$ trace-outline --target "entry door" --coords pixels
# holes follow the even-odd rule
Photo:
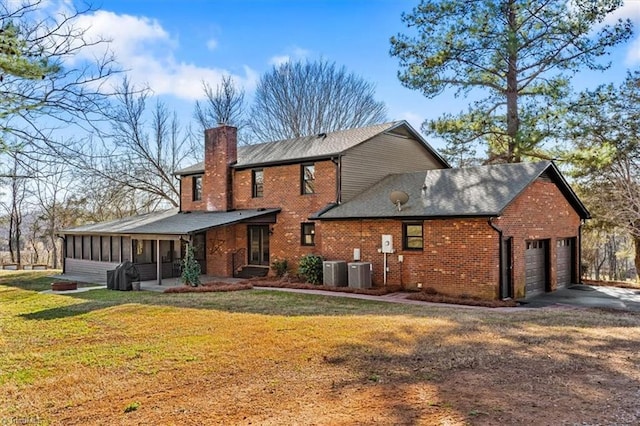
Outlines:
[[[512,237],[502,239],[501,252],[501,268],[500,295],[502,299],[513,298],[512,285]]]
[[[193,238],[194,258],[200,265],[202,274],[206,274],[206,252],[207,254],[206,245],[206,234],[204,233],[194,234]]]
[[[252,265],[269,265],[269,225],[261,225],[257,226],[248,226],[248,263]]]

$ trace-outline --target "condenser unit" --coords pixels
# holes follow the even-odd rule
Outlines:
[[[323,261],[323,284],[331,286],[347,286],[347,265],[346,261]]]
[[[371,288],[371,263],[367,262],[353,262],[348,264],[348,283],[349,287],[360,288]]]

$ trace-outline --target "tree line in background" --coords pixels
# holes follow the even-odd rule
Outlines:
[[[287,63],[274,67],[261,78],[251,108],[245,101],[244,93],[228,75],[217,86],[203,81],[204,102],[195,103],[194,123],[180,123],[177,114],[160,101],[152,100],[153,92],[149,87],[135,87],[118,67],[107,40],[89,38],[86,28],[78,26],[79,18],[95,11],[89,7],[79,10],[68,4],[52,14],[42,13],[49,3],[39,0],[21,2],[1,2],[0,7],[0,117],[3,124],[0,133],[0,184],[0,226],[7,234],[0,241],[1,262],[24,263],[47,263],[54,267],[60,267],[61,245],[55,230],[93,221],[103,221],[178,206],[179,184],[173,172],[202,159],[203,130],[224,123],[239,127],[242,143],[261,142],[372,124],[386,120],[384,103],[374,100],[374,85],[328,61]],[[100,46],[105,53],[91,61],[83,60],[85,50],[95,51]],[[21,255],[26,247],[29,254],[26,260]]]
[[[224,123],[238,127],[241,144],[297,137],[386,121],[385,104],[375,100],[375,86],[340,66],[325,60],[283,63],[263,74],[249,104],[242,89],[227,75],[216,85],[203,81],[203,101],[195,102],[193,123],[184,123],[146,87],[135,87],[118,67],[107,40],[87,38],[85,29],[76,26],[79,18],[93,9],[69,9],[44,18],[37,12],[47,4],[38,0],[25,3],[0,3],[0,90],[7,95],[0,100],[2,166],[0,173],[5,195],[0,200],[0,224],[7,230],[8,242],[0,251],[8,250],[11,262],[21,262],[20,247],[30,246],[32,262],[60,266],[56,230],[90,221],[100,221],[177,206],[179,187],[173,171],[202,159],[202,130]],[[573,178],[572,183],[595,217],[584,228],[583,251],[586,269],[595,276],[626,277],[633,267],[625,264],[635,246],[635,267],[640,269],[640,203],[638,199],[638,144],[640,73],[630,72],[621,86],[606,85],[575,94],[570,80],[579,70],[606,70],[610,65],[605,58],[612,47],[630,39],[633,30],[628,20],[609,23],[606,18],[623,4],[618,0],[574,1],[569,8],[564,0],[426,0],[401,16],[408,33],[392,36],[390,54],[399,60],[401,83],[433,99],[448,90],[471,99],[468,110],[424,122],[422,132],[446,141],[445,155],[454,166],[553,159]],[[105,53],[92,61],[68,59],[101,45]]]
[[[584,229],[583,252],[584,270],[594,276],[616,279],[622,277],[618,260],[629,259],[629,244],[622,244],[621,240],[635,244],[635,269],[640,271],[640,212],[638,164],[640,74],[631,72],[619,88],[610,84],[575,94],[570,81],[581,70],[603,71],[612,65],[605,59],[612,47],[629,40],[633,32],[630,20],[606,21],[623,4],[622,0],[565,1],[561,0],[439,0],[423,2],[402,17],[411,32],[392,37],[390,54],[400,60],[399,78],[402,84],[432,99],[447,90],[473,99],[467,110],[424,122],[422,129],[426,134],[441,138],[446,142],[445,156],[456,166],[553,159],[573,178],[572,182],[594,217]]]

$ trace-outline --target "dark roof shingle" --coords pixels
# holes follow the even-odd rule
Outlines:
[[[299,161],[321,158],[328,158],[339,154],[382,133],[403,127],[402,131],[410,133],[420,140],[425,146],[443,165],[448,166],[445,160],[414,131],[406,121],[397,121],[357,128],[342,130],[324,134],[308,136],[252,145],[238,146],[237,161],[234,167],[241,168]],[[204,173],[204,163],[201,162],[175,172],[175,175],[189,175]]]
[[[529,185],[548,170],[563,192],[582,217],[587,218],[589,214],[551,161],[535,163],[506,164],[454,169],[444,169],[410,173],[389,175],[351,200],[322,213],[318,213],[314,218],[325,219],[368,218],[396,218],[484,216],[499,216],[508,205]],[[392,191],[403,191],[409,195],[409,200],[399,211],[389,198]]]
[[[184,235],[199,232],[208,229],[240,222],[247,219],[277,213],[281,209],[263,209],[237,210],[225,212],[178,212],[178,209],[173,209],[162,212],[151,213],[112,221],[86,225],[67,229],[59,231],[63,234],[149,234]]]

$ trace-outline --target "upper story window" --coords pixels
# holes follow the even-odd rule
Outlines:
[[[301,245],[306,246],[315,246],[315,223],[302,223],[302,230],[301,235],[302,233]]]
[[[315,193],[315,165],[312,163],[309,164],[303,164],[301,171],[301,192],[304,196],[304,194],[311,194]]]
[[[263,169],[252,170],[252,197],[255,198],[263,197],[264,183],[264,173]]]
[[[192,179],[192,187],[193,191],[192,198],[193,201],[198,201],[202,199],[202,175],[198,175],[200,176],[194,176]]]
[[[403,250],[423,250],[423,223],[403,223]]]

